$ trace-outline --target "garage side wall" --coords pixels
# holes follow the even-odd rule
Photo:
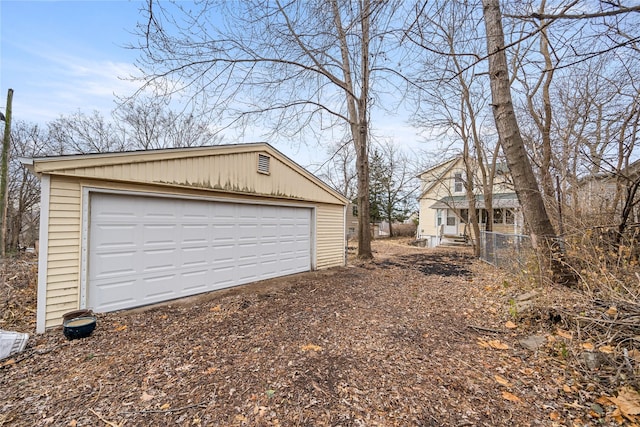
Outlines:
[[[319,269],[345,265],[345,236],[344,232],[345,228],[344,223],[345,219],[344,206],[328,205],[321,205],[317,208],[316,219],[316,237],[317,269]]]
[[[78,308],[79,294],[79,279],[81,222],[80,218],[81,206],[81,193],[80,184],[75,180],[52,176],[50,182],[50,200],[49,207],[47,256],[48,266],[46,273],[46,284],[45,297],[46,303],[45,328],[60,325],[60,318],[64,313]]]

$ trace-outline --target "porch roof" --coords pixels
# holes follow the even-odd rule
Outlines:
[[[469,205],[468,200],[466,196],[449,196],[441,199],[429,207],[432,209],[442,209],[446,208],[455,209],[467,209]],[[505,208],[519,208],[520,206],[516,193],[499,193],[493,195],[492,205],[494,209]],[[476,195],[476,208],[481,209],[485,209],[484,196],[482,195]]]

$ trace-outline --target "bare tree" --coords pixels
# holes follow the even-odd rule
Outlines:
[[[0,255],[4,257],[6,249],[7,216],[8,200],[8,172],[10,151],[11,129],[12,107],[13,89],[8,89],[5,115],[2,116],[2,119],[5,123],[2,144],[0,170],[0,221],[1,225],[0,230]]]
[[[480,253],[479,243],[480,231],[476,209],[476,189],[480,188],[484,197],[484,202],[488,215],[486,230],[490,232],[493,222],[493,188],[500,146],[491,126],[487,126],[487,114],[485,110],[489,102],[488,89],[489,81],[486,75],[486,64],[478,61],[484,51],[478,29],[483,18],[475,6],[466,2],[454,1],[431,2],[431,9],[422,9],[416,17],[415,23],[407,32],[408,38],[419,47],[425,56],[422,74],[428,73],[432,78],[418,80],[423,91],[417,93],[424,97],[417,115],[417,124],[422,127],[439,127],[452,138],[453,142],[461,146],[465,169],[464,184],[467,196],[469,217],[465,220],[470,224],[476,256]]]
[[[515,21],[524,23],[520,38],[527,40],[519,50],[520,56],[512,61],[517,86],[515,90],[521,93],[524,107],[519,112],[521,130],[533,164],[542,184],[546,205],[556,213],[556,194],[573,193],[570,199],[559,199],[560,203],[572,202],[573,212],[581,213],[577,191],[581,179],[595,178],[610,172],[619,181],[615,193],[598,199],[603,202],[600,218],[589,215],[588,222],[607,225],[613,217],[612,210],[621,214],[630,181],[625,170],[629,164],[637,136],[638,110],[637,64],[639,39],[630,35],[640,22],[640,10],[637,6],[627,7],[620,2],[602,2],[590,4],[588,12],[574,0],[549,6],[553,13],[545,12],[546,2],[542,1],[538,6],[528,5],[524,8],[528,13],[510,14]],[[559,179],[558,189],[554,188],[553,174]],[[579,12],[571,13],[573,6],[580,7]],[[515,6],[522,11],[523,5]]]
[[[11,139],[11,148],[12,154],[9,167],[10,176],[8,213],[7,218],[8,226],[7,243],[9,250],[17,250],[20,246],[31,246],[37,237],[37,233],[39,218],[40,182],[38,178],[24,167],[19,160],[20,157],[37,157],[45,155],[47,135],[38,125],[18,121],[13,124]]]
[[[570,285],[575,283],[575,278],[568,270],[562,259],[560,248],[555,243],[555,231],[549,219],[539,187],[528,157],[515,114],[511,93],[509,70],[507,63],[501,13],[499,0],[483,0],[483,5],[491,86],[493,113],[507,163],[513,179],[515,191],[522,206],[525,219],[530,228],[533,246],[540,251],[549,262],[553,278],[559,282]]]
[[[353,145],[348,141],[346,142],[340,142],[336,144],[328,150],[329,159],[323,163],[315,173],[322,179],[345,196],[348,200],[353,201],[357,194],[356,183],[357,177],[355,171],[355,153]]]
[[[67,154],[111,152],[124,151],[130,148],[114,124],[106,119],[100,112],[94,111],[90,116],[79,111],[69,116],[62,116],[48,124],[49,140],[49,153],[61,155]]]
[[[526,78],[520,80],[526,90],[525,95],[528,112],[536,127],[539,135],[539,142],[534,153],[539,153],[539,173],[547,207],[555,209],[555,190],[552,175],[552,138],[551,129],[553,120],[551,96],[551,88],[556,66],[552,57],[549,42],[549,21],[540,18],[534,31],[539,34],[539,52],[543,60],[543,66],[541,72],[537,74],[531,87]],[[546,6],[546,0],[541,0],[539,7],[539,13],[544,14]],[[540,106],[536,106],[536,97],[540,97]],[[514,70],[514,78],[518,76]]]
[[[114,113],[119,128],[125,136],[128,146],[145,150],[152,149],[214,145],[220,143],[222,138],[210,128],[209,123],[197,117],[192,113],[177,113],[170,109],[162,100],[148,97],[140,97],[124,102]]]
[[[375,72],[386,68],[383,63],[388,60],[389,30],[396,3],[367,0],[311,0],[303,2],[261,1],[223,2],[218,6],[212,2],[203,2],[200,9],[183,7],[180,3],[168,4],[148,0],[146,21],[139,27],[142,38],[139,48],[145,53],[140,67],[144,74],[144,87],[160,89],[163,95],[181,94],[220,120],[229,119],[223,125],[247,123],[250,118],[252,127],[263,126],[281,137],[303,140],[326,129],[341,126],[350,136],[355,149],[358,181],[358,202],[360,213],[358,257],[372,258],[370,228],[366,220],[369,216],[369,107],[374,95]]]

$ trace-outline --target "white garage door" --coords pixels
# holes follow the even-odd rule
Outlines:
[[[311,209],[290,207],[201,201],[168,198],[129,196],[93,193],[90,204],[89,265],[87,306],[99,313],[144,305],[269,278],[311,270]]]

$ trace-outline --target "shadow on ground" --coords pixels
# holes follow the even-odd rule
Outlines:
[[[436,275],[445,277],[458,276],[469,277],[473,273],[465,267],[473,261],[470,255],[458,253],[431,253],[427,254],[411,254],[402,256],[392,260],[383,260],[376,264],[381,268],[388,268],[395,267],[416,269],[426,275]]]

